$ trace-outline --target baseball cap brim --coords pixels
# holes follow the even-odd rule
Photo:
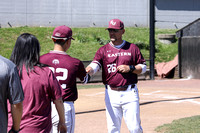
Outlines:
[[[72,37],[64,38],[62,38],[51,36],[51,38],[58,40],[63,39],[61,40],[65,40],[69,39],[76,40]]]
[[[122,28],[106,28],[105,30],[113,29],[117,29],[120,30],[124,28]]]

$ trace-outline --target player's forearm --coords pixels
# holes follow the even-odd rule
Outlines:
[[[63,123],[64,125],[65,121],[64,108],[63,102],[61,98],[60,99],[54,100],[55,105],[59,116],[59,123]]]
[[[146,65],[140,64],[139,64],[135,66],[133,65],[119,65],[117,68],[118,71],[122,73],[130,73],[141,74],[146,72]]]
[[[143,71],[142,70],[141,66],[137,65],[135,67],[135,71],[134,69],[133,73],[138,74],[139,74]]]
[[[12,128],[16,131],[18,131],[20,129],[20,125],[23,109],[23,105],[21,101],[20,103],[16,104],[12,104],[11,107],[11,112],[13,121],[13,125]]]
[[[136,74],[141,74],[146,72],[146,65],[140,64],[139,64],[135,66],[135,70],[132,72]]]
[[[66,133],[67,132],[67,128],[65,124],[65,120],[64,107],[63,102],[61,97],[60,99],[54,100],[55,105],[59,116],[59,121],[58,126],[57,130],[58,128],[58,132],[62,133]]]
[[[86,72],[90,75],[93,75],[94,74],[100,70],[100,65],[99,67],[98,63],[91,62],[86,68]],[[96,60],[96,62],[97,62],[97,61]]]

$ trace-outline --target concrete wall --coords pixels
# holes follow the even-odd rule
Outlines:
[[[116,0],[54,0],[0,0],[0,27],[33,26],[56,26],[65,24],[71,27],[106,27],[110,19],[114,18],[118,18],[125,22],[125,26],[132,27],[136,26],[141,27],[148,27],[149,23],[149,0],[122,0],[124,1]],[[156,28],[181,28],[192,21],[200,17],[200,0],[156,0],[156,21],[157,19]]]
[[[175,28],[179,29],[183,27],[197,19],[200,18],[200,0],[156,0],[156,27],[163,28],[171,28],[171,29]]]

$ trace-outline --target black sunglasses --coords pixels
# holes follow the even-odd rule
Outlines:
[[[109,32],[115,32],[115,33],[119,31],[120,30],[122,29],[108,29]]]

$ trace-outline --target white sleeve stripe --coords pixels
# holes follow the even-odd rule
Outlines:
[[[100,69],[101,68],[101,64],[97,61],[93,61],[90,63],[97,63],[95,64],[99,65]]]
[[[142,67],[142,71],[141,74],[142,74],[146,72],[146,65],[144,64],[137,64]]]
[[[101,69],[101,66],[99,66],[100,63],[96,61],[94,63],[94,61],[90,63],[89,66],[92,67],[92,68],[94,72],[93,74],[94,74]]]

